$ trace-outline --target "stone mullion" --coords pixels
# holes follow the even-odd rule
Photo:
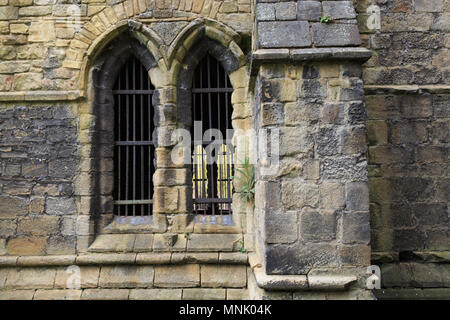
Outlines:
[[[190,205],[191,202],[189,188],[188,170],[186,165],[173,163],[172,158],[172,153],[177,142],[173,136],[177,127],[176,88],[172,83],[171,74],[173,71],[150,70],[151,75],[159,74],[159,78],[153,101],[153,108],[155,108],[155,130],[154,139],[156,143],[156,168],[153,179],[154,185],[154,213],[164,215],[169,224],[169,231],[173,232],[184,231],[189,221]]]

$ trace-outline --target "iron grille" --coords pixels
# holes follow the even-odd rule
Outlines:
[[[153,192],[152,175],[154,171],[154,150],[152,138],[153,109],[151,104],[154,88],[149,80],[148,72],[140,62],[133,55],[125,64],[120,71],[113,90],[115,122],[114,138],[115,142],[114,151],[114,174],[115,178],[114,199],[114,213],[119,216],[141,216],[152,215],[152,198]]]
[[[232,156],[233,149],[224,142],[217,145],[211,155],[204,148],[211,143],[207,136],[206,142],[203,138],[199,141],[193,140],[193,163],[192,167],[193,185],[193,207],[195,215],[231,215],[232,189],[232,177],[233,173]],[[232,87],[228,75],[217,60],[208,55],[199,63],[194,73],[192,90],[193,120],[202,122],[202,135],[209,129],[219,129],[225,142],[226,130],[232,128],[231,123],[232,107],[231,102]],[[217,160],[212,163],[212,157]],[[194,133],[192,129],[192,137]]]

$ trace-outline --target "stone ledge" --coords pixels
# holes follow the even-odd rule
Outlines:
[[[157,233],[155,234],[101,234],[97,236],[95,240],[88,249],[88,252],[97,253],[127,253],[158,252],[232,252],[237,250],[237,244],[243,236],[239,233],[221,234],[200,234],[194,233],[187,236],[184,234],[172,234],[168,233],[162,234]]]
[[[306,275],[288,275],[284,276],[274,275],[266,275],[262,268],[256,255],[257,254],[249,254],[249,261],[251,269],[253,270],[258,287],[268,290],[308,290],[308,283]]]
[[[168,252],[150,253],[90,253],[79,255],[28,256],[0,256],[0,267],[41,267],[50,266],[89,265],[114,265],[118,264],[123,265],[165,265],[170,264],[174,265],[181,264],[236,264],[247,265],[248,257],[246,253],[232,252],[176,252],[172,253]]]
[[[57,256],[20,256],[18,257],[16,265],[19,266],[66,266],[73,265],[77,259],[75,255],[59,255]]]
[[[307,275],[266,275],[256,255],[257,254],[249,254],[249,260],[250,266],[254,273],[258,287],[268,290],[280,290],[297,291],[308,290],[310,291],[321,290],[342,291],[347,289],[358,280],[356,276],[352,275],[333,274],[331,271],[323,270],[313,270]]]
[[[339,291],[346,290],[349,286],[357,281],[357,276],[346,276],[338,275],[340,276],[332,275],[325,275],[309,276],[308,274],[308,282],[310,290],[326,290]]]
[[[0,92],[0,101],[5,102],[12,101],[75,101],[85,96],[84,91],[78,90],[72,91],[44,91],[10,92]]]
[[[358,60],[365,61],[369,59],[372,54],[370,50],[360,47],[351,47],[335,48],[330,48],[286,49],[260,49],[255,51],[252,55],[251,70],[253,76],[261,63],[270,62],[279,62],[286,61],[293,62],[310,61],[333,60]]]
[[[364,85],[364,91],[366,95],[373,94],[387,93],[388,94],[397,94],[426,93],[441,94],[446,93],[450,93],[450,85]]]

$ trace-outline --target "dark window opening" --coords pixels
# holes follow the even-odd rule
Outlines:
[[[114,214],[120,216],[146,216],[152,214],[152,204],[153,188],[152,177],[154,170],[154,147],[152,139],[153,121],[153,109],[151,104],[154,88],[149,79],[148,72],[138,59],[133,56],[123,66],[119,74],[113,89],[115,122],[114,131]]]
[[[208,55],[199,63],[194,73],[192,89],[193,121],[200,121],[202,125],[202,141],[193,141],[192,165],[193,201],[194,215],[228,215],[232,213],[231,207],[233,190],[232,183],[233,170],[232,159],[233,147],[225,142],[227,129],[232,129],[232,123],[231,119],[232,113],[231,95],[233,90],[228,75],[217,60]],[[222,133],[223,143],[217,144],[211,155],[204,149],[211,143],[208,138],[204,139],[204,133],[209,129],[217,129]],[[213,163],[209,157],[216,159]],[[194,138],[193,127],[191,133]]]

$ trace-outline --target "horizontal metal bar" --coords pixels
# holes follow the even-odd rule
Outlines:
[[[115,141],[114,144],[117,145],[129,145],[133,146],[144,145],[154,145],[154,142],[152,141]]]
[[[220,145],[225,144],[231,146],[230,149],[232,149],[232,143],[229,141],[225,139],[221,141],[223,142],[219,142],[218,140],[211,140],[213,141],[207,140],[195,140],[191,141],[191,145],[196,146],[201,145],[205,146],[210,145]],[[224,142],[226,143],[223,143]]]
[[[112,93],[115,94],[153,94],[154,92],[154,90],[141,90],[138,89],[134,90],[113,90]]]
[[[192,93],[214,93],[229,92],[233,92],[233,88],[193,88],[192,91]]]
[[[195,198],[194,200],[193,198],[193,202],[197,204],[206,203],[232,203],[232,198]]]
[[[124,205],[141,204],[153,204],[153,200],[117,200],[113,202],[115,203],[113,204],[118,205]]]

